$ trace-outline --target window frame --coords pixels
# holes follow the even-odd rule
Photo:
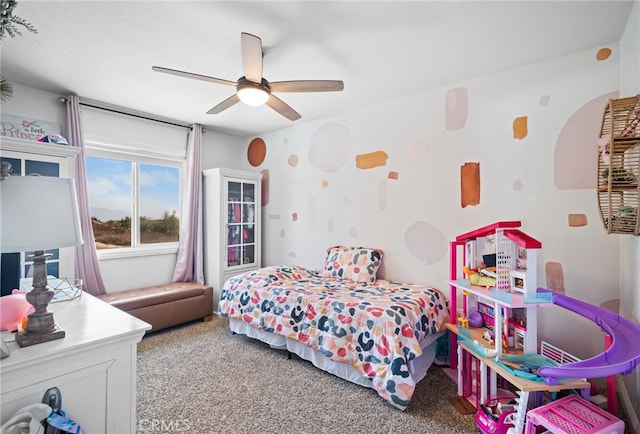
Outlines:
[[[177,214],[181,225],[182,219],[182,212],[183,196],[186,174],[186,161],[184,153],[171,154],[154,152],[150,150],[114,144],[99,143],[92,141],[85,141],[84,158],[89,157],[108,159],[128,162],[132,164],[132,213],[131,217],[132,223],[132,246],[109,249],[97,249],[98,260],[103,260],[171,254],[178,253],[179,241],[171,242],[139,244],[139,228],[139,165],[146,164],[173,167],[179,170],[178,204]]]

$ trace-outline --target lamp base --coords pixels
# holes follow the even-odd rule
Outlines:
[[[53,328],[54,329],[46,333],[30,333],[26,330],[21,332],[16,333],[15,340],[19,347],[25,347],[58,339],[60,338],[64,338],[66,334],[65,331],[56,324],[54,324]]]

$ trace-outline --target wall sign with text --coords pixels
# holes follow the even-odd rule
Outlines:
[[[0,136],[18,139],[36,141],[42,137],[50,135],[59,135],[61,131],[60,124],[46,121],[32,119],[3,113],[0,119],[1,127],[0,132]]]

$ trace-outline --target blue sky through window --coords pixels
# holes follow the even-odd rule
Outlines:
[[[131,162],[91,157],[86,157],[86,164],[90,209],[91,216],[103,221],[118,220],[131,215],[133,182]],[[174,167],[145,164],[139,164],[140,202],[140,215],[152,219],[160,219],[165,211],[171,213],[175,211],[179,216],[179,169]]]

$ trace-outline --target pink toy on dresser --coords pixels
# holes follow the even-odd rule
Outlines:
[[[7,330],[12,332],[21,329],[22,322],[25,317],[34,311],[33,307],[26,299],[26,291],[20,291],[14,288],[12,294],[0,297],[0,330]]]

